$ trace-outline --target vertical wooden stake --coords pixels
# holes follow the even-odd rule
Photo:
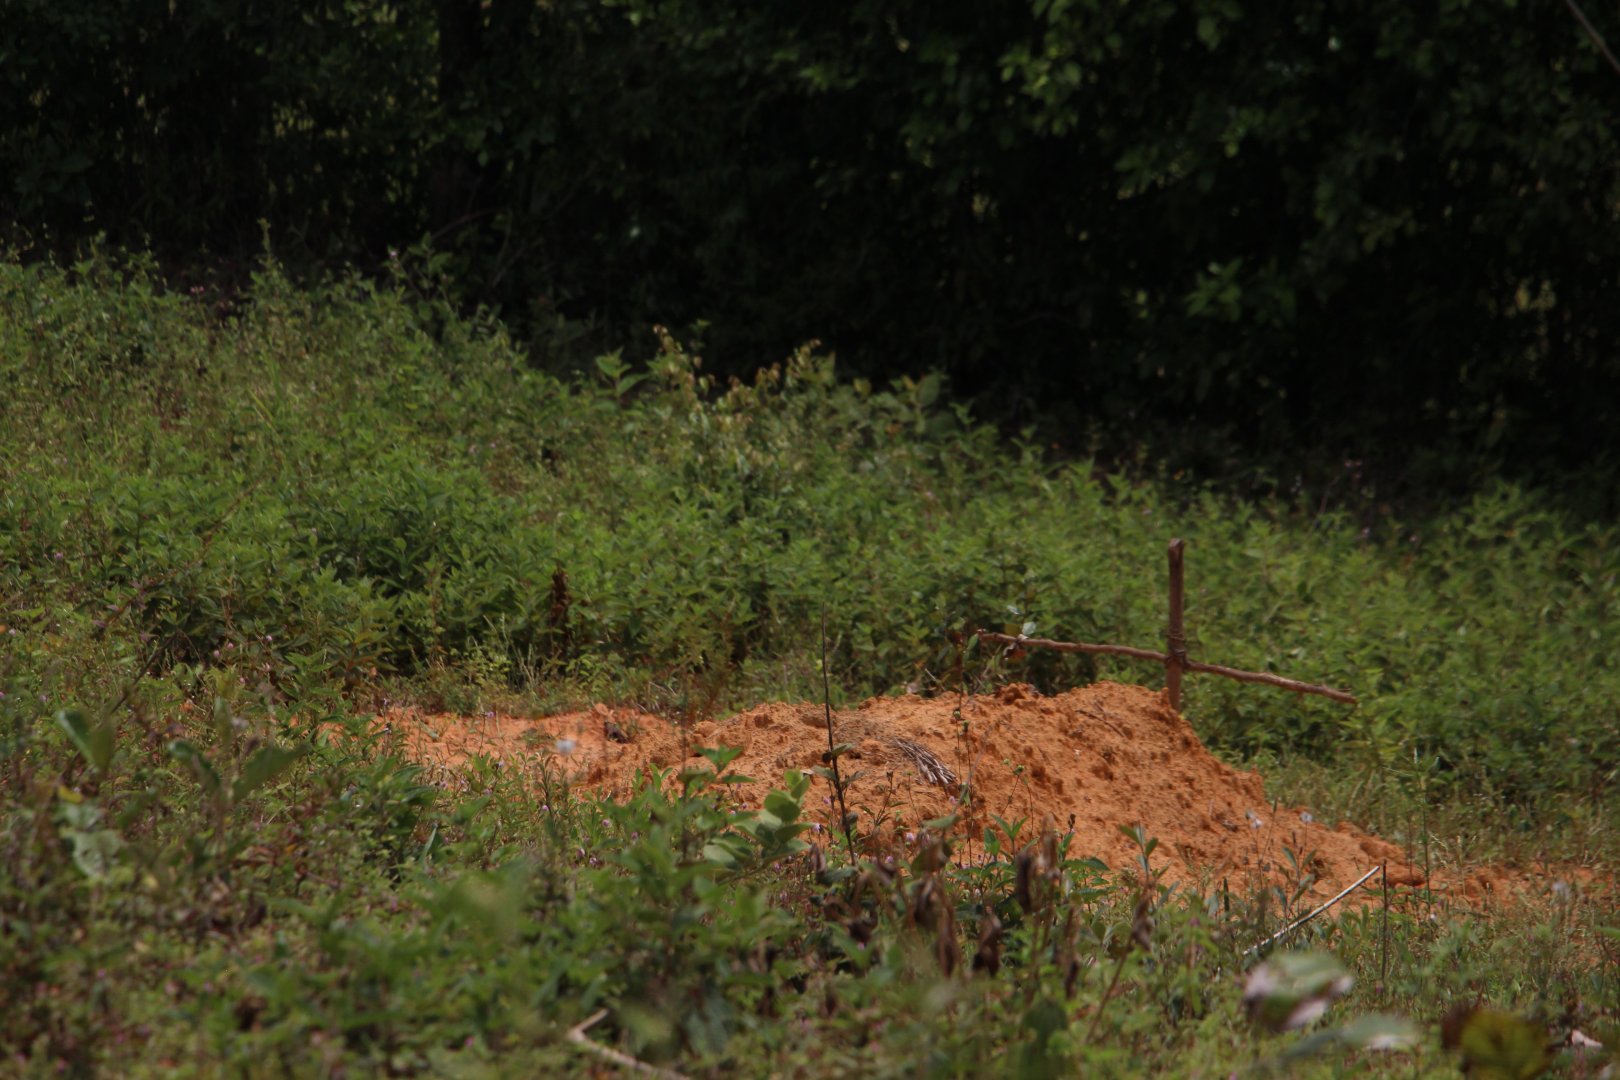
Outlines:
[[[1387,985],[1389,932],[1388,927],[1389,903],[1389,889],[1387,877],[1387,862],[1381,865],[1383,906],[1382,910],[1380,979],[1379,992],[1383,993]]]
[[[1184,605],[1184,541],[1177,538],[1170,541],[1168,549],[1169,584],[1169,606],[1167,636],[1166,689],[1171,708],[1180,712],[1182,675],[1187,658],[1183,611]]]

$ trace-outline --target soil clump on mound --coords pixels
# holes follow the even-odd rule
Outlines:
[[[858,831],[876,848],[904,849],[923,822],[960,812],[956,833],[958,856],[972,859],[981,848],[983,831],[1000,819],[1025,822],[1019,843],[1032,838],[1048,820],[1060,833],[1073,831],[1072,857],[1096,856],[1115,869],[1134,865],[1138,850],[1119,828],[1137,826],[1160,844],[1152,859],[1172,880],[1211,889],[1249,890],[1278,883],[1291,891],[1303,875],[1314,877],[1305,899],[1322,901],[1383,863],[1391,886],[1429,886],[1478,903],[1507,884],[1481,874],[1430,883],[1399,847],[1345,823],[1320,823],[1304,808],[1272,805],[1258,773],[1235,770],[1209,753],[1185,718],[1170,708],[1161,692],[1105,681],[1051,697],[1019,684],[985,696],[876,698],[834,714],[835,739],[854,746],[841,760],[849,806],[860,813]],[[697,747],[726,746],[742,750],[729,770],[754,779],[727,790],[740,809],[757,809],[789,768],[806,772],[823,763],[829,745],[823,706],[769,703],[724,719],[697,722],[687,730],[656,715],[598,705],[587,711],[533,719],[394,713],[385,718],[408,757],[453,772],[481,754],[512,768],[547,764],[579,788],[616,797],[626,794],[645,770],[707,766]],[[805,800],[808,817],[827,828],[836,820],[830,784],[818,777]]]

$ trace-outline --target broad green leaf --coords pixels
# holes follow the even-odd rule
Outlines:
[[[1044,998],[1035,1003],[1023,1016],[1021,1026],[1032,1035],[1030,1041],[1024,1045],[1018,1063],[1017,1076],[1032,1078],[1059,1077],[1071,1074],[1072,1066],[1062,1055],[1052,1053],[1050,1044],[1053,1036],[1064,1029],[1068,1021],[1068,1012],[1060,1003],[1050,998]]]
[[[797,819],[801,811],[800,804],[782,791],[772,790],[765,797],[764,803],[767,810],[783,823],[792,822]]]
[[[219,745],[229,745],[234,739],[236,734],[231,703],[227,697],[220,695],[214,698],[212,716],[215,732]]]
[[[717,772],[722,771],[743,752],[741,748],[720,746],[722,747],[703,747],[697,748],[696,752],[710,761]]]
[[[110,719],[91,726],[81,709],[62,709],[55,714],[55,722],[69,737],[86,761],[99,773],[105,773],[111,761],[115,748],[116,727]]]
[[[87,878],[96,881],[105,880],[117,861],[117,857],[124,845],[118,834],[110,830],[81,831],[71,830],[65,834],[71,845],[74,863]]]
[[[302,756],[304,751],[300,748],[289,748],[272,744],[262,747],[253,754],[244,766],[232,789],[233,800],[239,802],[282,773]]]
[[[704,846],[702,853],[704,858],[711,863],[730,869],[736,868],[739,861],[737,855],[725,845],[717,841],[711,841]]]
[[[508,940],[516,933],[522,922],[524,894],[524,882],[519,874],[471,873],[459,879],[440,896],[440,910],[447,914],[459,915],[479,933],[500,940]]]
[[[213,766],[189,740],[173,740],[167,748],[171,758],[188,766],[206,793],[212,797],[218,797],[222,792],[222,784],[218,773]]]
[[[1546,1050],[1547,1034],[1543,1028],[1511,1013],[1489,1007],[1472,1007],[1455,1011],[1443,1020],[1442,1033],[1445,1045],[1458,1051],[1469,1074],[1477,1080],[1530,1080],[1546,1071],[1551,1063]]]
[[[714,771],[709,769],[685,768],[678,773],[676,778],[683,790],[689,797],[697,795],[716,781],[717,777]]]
[[[1345,1044],[1362,1051],[1389,1051],[1405,1049],[1417,1044],[1421,1037],[1420,1029],[1409,1018],[1387,1013],[1371,1013],[1356,1018],[1337,1030],[1338,1037]]]
[[[768,810],[755,811],[753,817],[753,824],[765,831],[774,831],[783,827],[785,823],[776,815]]]
[[[916,393],[918,405],[925,409],[933,405],[938,398],[943,384],[943,380],[940,372],[936,371],[928,374],[917,384]]]
[[[1405,1050],[1417,1044],[1421,1036],[1418,1027],[1406,1017],[1381,1013],[1373,1013],[1359,1017],[1340,1027],[1314,1033],[1289,1049],[1282,1057],[1286,1060],[1295,1060],[1311,1056],[1333,1047],[1347,1047],[1363,1052]]]
[[[1295,1030],[1307,1026],[1322,1016],[1330,1003],[1350,990],[1354,980],[1342,963],[1332,954],[1321,952],[1293,952],[1279,955],[1258,966],[1249,973],[1243,992],[1243,1002],[1252,1020],[1261,1026],[1273,1031]]]
[[[102,820],[102,809],[96,801],[85,799],[76,793],[70,798],[65,798],[63,789],[58,790],[59,803],[58,812],[62,821],[72,828],[83,830],[93,829]]]

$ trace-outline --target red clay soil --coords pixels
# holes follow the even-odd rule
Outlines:
[[[1141,687],[1105,682],[1047,697],[1024,685],[1009,685],[990,697],[878,698],[834,715],[836,738],[855,747],[841,762],[845,775],[858,774],[849,788],[849,804],[879,847],[904,847],[919,823],[957,812],[963,781],[971,784],[971,798],[957,831],[959,853],[971,858],[992,815],[1027,822],[1023,837],[1031,837],[1048,817],[1059,832],[1073,831],[1070,855],[1094,855],[1115,868],[1134,866],[1136,849],[1118,827],[1139,825],[1160,844],[1153,857],[1172,879],[1209,888],[1247,889],[1292,878],[1286,847],[1317,879],[1307,896],[1324,900],[1383,862],[1392,887],[1426,884],[1401,848],[1349,825],[1318,822],[1303,808],[1271,805],[1257,773],[1236,770],[1212,756],[1162,694]],[[591,711],[534,719],[395,713],[386,718],[409,757],[452,773],[477,754],[520,768],[547,760],[580,787],[612,796],[624,795],[648,767],[704,766],[695,747],[722,745],[741,749],[730,770],[757,780],[731,790],[740,807],[757,808],[787,769],[811,770],[829,748],[823,707],[819,705],[769,704],[717,721],[700,721],[688,732],[657,716],[598,705]],[[1519,890],[1515,877],[1484,871],[1428,885],[1474,903]],[[817,778],[806,801],[810,817],[826,826],[834,820],[829,783]]]

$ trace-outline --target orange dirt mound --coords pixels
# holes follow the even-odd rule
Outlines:
[[[1137,850],[1118,827],[1139,825],[1160,843],[1153,860],[1174,880],[1236,890],[1289,881],[1295,874],[1285,848],[1316,878],[1308,897],[1324,899],[1384,862],[1391,885],[1424,885],[1423,876],[1397,846],[1344,823],[1329,827],[1298,807],[1271,806],[1258,773],[1238,771],[1215,758],[1159,692],[1104,681],[1047,698],[1023,684],[1007,686],[992,696],[962,698],[878,698],[833,715],[837,740],[855,747],[840,763],[845,775],[858,774],[848,789],[848,803],[878,845],[902,847],[920,823],[958,811],[962,782],[970,782],[972,795],[958,833],[971,846],[994,817],[1026,820],[1025,839],[1049,817],[1060,832],[1073,830],[1072,855],[1096,855],[1112,867],[1133,866]],[[741,807],[757,808],[786,769],[811,770],[829,747],[821,705],[769,704],[717,721],[700,721],[688,732],[657,716],[598,705],[591,711],[534,719],[394,713],[384,718],[412,759],[454,771],[479,754],[511,767],[549,762],[577,785],[615,797],[627,793],[642,770],[704,764],[695,747],[722,745],[742,750],[730,769],[756,780],[730,791]],[[1476,901],[1505,887],[1493,877],[1472,875],[1464,880],[1430,884]],[[834,820],[830,784],[817,778],[806,801],[810,817],[826,825]]]

